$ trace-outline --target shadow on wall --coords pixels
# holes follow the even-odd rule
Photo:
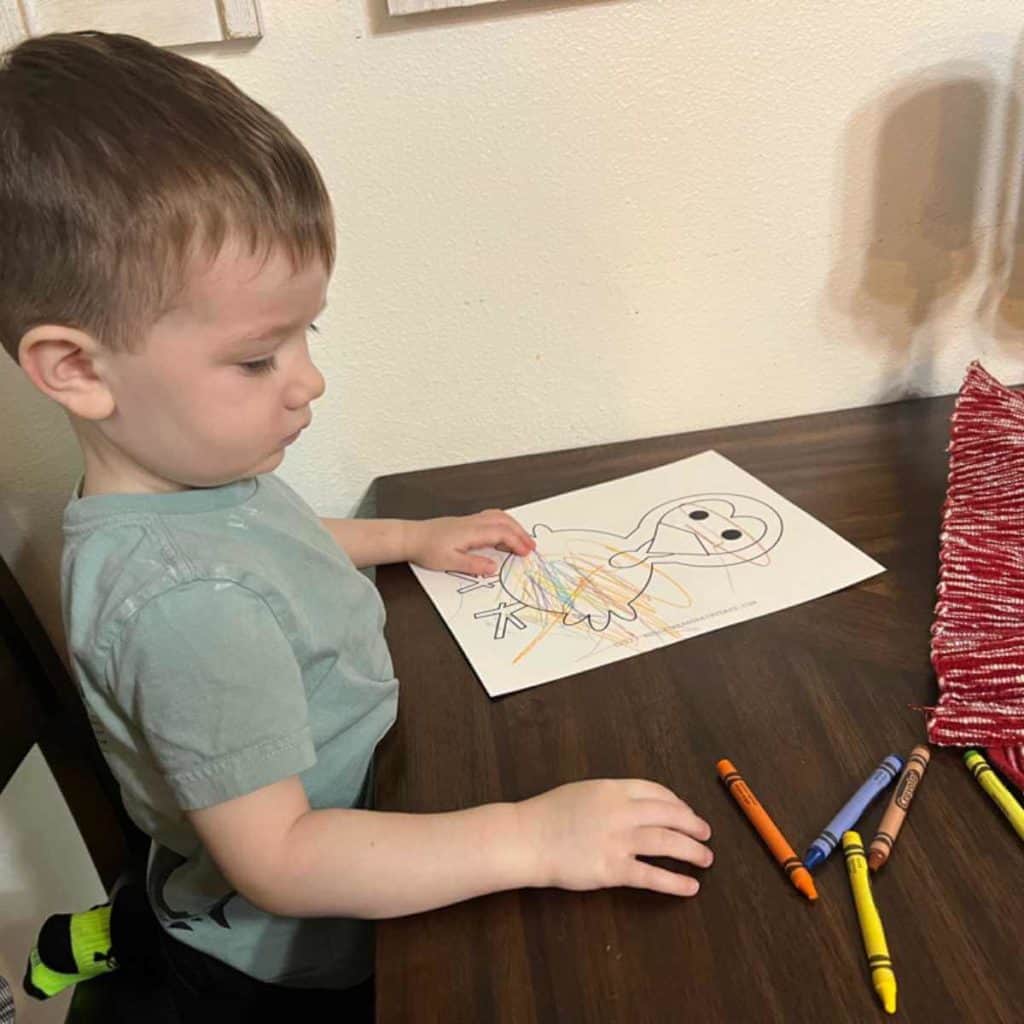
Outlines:
[[[997,83],[981,68],[971,73],[962,67],[932,69],[926,77],[879,97],[859,109],[847,127],[843,221],[836,247],[837,259],[827,284],[830,303],[850,317],[866,341],[888,349],[891,360],[883,401],[934,391],[938,336],[932,320],[954,303],[974,273],[992,221],[978,205]]]
[[[856,113],[847,128],[841,219],[825,301],[847,315],[866,342],[886,349],[886,381],[880,389],[879,402],[937,393],[941,349],[958,325],[966,331],[979,324],[988,335],[1019,352],[1024,351],[1024,207],[1020,119],[1022,60],[1020,44],[1010,81],[996,80],[986,67],[959,63],[928,68],[903,86],[873,99]]]
[[[39,394],[8,355],[0,350],[0,494],[0,553],[10,567],[59,650],[64,651],[58,582],[62,541],[61,516],[80,470],[80,453],[69,424],[59,407]]]
[[[861,107],[848,124],[841,179],[844,189],[841,226],[834,241],[835,257],[823,302],[846,315],[866,345],[878,348],[883,378],[878,389],[878,402],[943,392],[950,368],[941,366],[943,353],[965,335],[965,363],[995,342],[1024,355],[1024,201],[1021,196],[1022,163],[1020,126],[1022,63],[1020,43],[1010,79],[995,78],[988,67],[957,62],[928,68]],[[941,436],[902,437],[896,455],[900,466],[886,483],[895,494],[935,494],[934,513],[916,525],[931,558],[937,559],[939,506],[945,483],[945,461],[921,460],[919,447],[945,443],[945,424]],[[921,665],[927,666],[927,636],[918,647]],[[894,452],[879,453],[879,464],[890,462]],[[894,505],[904,510],[915,506],[911,500]]]

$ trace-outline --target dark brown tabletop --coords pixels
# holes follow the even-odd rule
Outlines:
[[[379,925],[377,956],[378,1020],[383,1024],[529,1022],[861,1022],[886,1018],[873,992],[842,857],[836,853],[815,873],[821,899],[812,906],[792,888],[715,775],[719,757],[732,759],[800,854],[886,753],[905,755],[926,736],[920,707],[937,698],[928,645],[937,574],[939,512],[945,489],[949,399],[934,399],[398,475],[377,481],[377,514],[388,517],[420,517],[513,506],[716,449],[886,566],[886,573],[840,593],[492,701],[407,566],[386,566],[377,576],[388,610],[388,638],[402,687],[398,723],[381,746],[376,770],[379,808],[429,812],[525,798],[566,781],[597,777],[647,777],[668,785],[711,822],[716,860],[693,901],[625,889],[580,893],[540,889],[506,893]],[[966,771],[958,751],[937,749],[890,862],[873,879],[899,985],[897,1021],[1024,1021],[1024,845]],[[881,800],[859,825],[869,842],[884,804]]]

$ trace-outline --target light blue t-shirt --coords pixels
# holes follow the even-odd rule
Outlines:
[[[268,915],[234,893],[200,843],[182,812],[209,807],[298,773],[313,808],[368,806],[373,751],[396,717],[398,685],[383,635],[384,609],[374,584],[356,568],[306,504],[278,478],[269,474],[220,487],[165,494],[123,494],[73,498],[65,511],[62,574],[63,613],[73,667],[92,725],[134,821],[154,839],[149,868],[150,900],[162,925],[178,939],[260,980],[299,987],[343,988],[361,982],[372,970],[371,923],[338,918],[289,919]]]

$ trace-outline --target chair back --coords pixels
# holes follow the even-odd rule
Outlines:
[[[73,680],[22,590],[5,562],[0,558],[0,791],[5,787],[33,745],[38,744],[67,803],[101,879],[108,891],[130,863],[145,855],[150,840],[127,817],[120,797],[119,789],[97,745]]]

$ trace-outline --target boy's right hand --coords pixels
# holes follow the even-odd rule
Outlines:
[[[705,844],[711,834],[709,825],[669,789],[652,781],[603,779],[567,784],[515,805],[520,821],[523,856],[527,858],[527,873],[536,887],[553,886],[574,890],[627,886],[690,897],[700,889],[696,879],[639,861],[638,856],[670,858],[704,868],[712,864],[713,854]]]

